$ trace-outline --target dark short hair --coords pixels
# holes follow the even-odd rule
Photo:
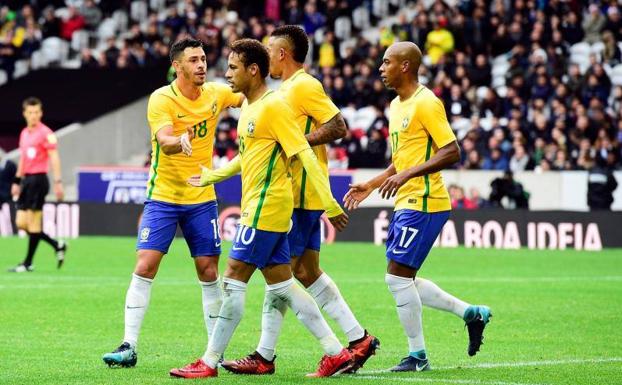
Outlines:
[[[174,43],[171,47],[169,55],[171,63],[175,60],[178,60],[180,55],[182,54],[186,48],[195,48],[199,47],[203,48],[203,43],[199,40],[194,39],[190,38],[185,38]]]
[[[292,44],[293,50],[293,57],[296,62],[303,63],[307,55],[309,47],[309,43],[307,34],[301,27],[294,25],[285,25],[276,28],[271,34],[272,37],[282,37],[288,40]]]
[[[231,51],[239,56],[241,61],[245,67],[255,64],[259,67],[260,73],[263,78],[267,77],[269,70],[269,55],[266,47],[260,42],[258,40],[245,38],[246,39],[235,40],[230,46]]]
[[[42,107],[42,103],[41,100],[35,97],[28,97],[22,102],[23,109],[25,109],[29,106],[38,106]]]

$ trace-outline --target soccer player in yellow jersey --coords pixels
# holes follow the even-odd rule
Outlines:
[[[212,332],[222,302],[222,292],[218,282],[218,259],[221,251],[217,220],[218,216],[215,192],[213,186],[198,190],[187,184],[187,180],[199,164],[211,165],[215,130],[220,112],[229,107],[239,107],[243,99],[242,94],[233,92],[226,84],[206,82],[206,56],[200,40],[184,39],[174,44],[169,55],[178,77],[172,83],[158,89],[151,94],[148,105],[148,121],[151,129],[152,161],[146,201],[137,239],[137,262],[126,297],[125,314],[125,333],[122,345],[114,351],[104,355],[103,360],[110,365],[129,367],[136,365],[136,345],[141,325],[149,303],[151,285],[163,256],[167,253],[179,223],[193,259],[202,290],[203,308],[208,337]]]
[[[489,307],[470,305],[446,293],[432,282],[415,277],[449,216],[451,207],[450,200],[440,172],[460,159],[460,150],[453,132],[448,122],[442,102],[428,89],[418,82],[418,72],[421,62],[421,50],[412,42],[400,42],[392,45],[386,50],[380,70],[381,78],[387,87],[395,90],[398,95],[390,105],[389,127],[392,150],[392,164],[381,174],[365,183],[354,184],[344,198],[347,208],[353,210],[377,187],[383,199],[396,196],[395,213],[390,224],[386,246],[388,265],[385,280],[396,301],[398,316],[408,338],[409,355],[390,370],[395,371],[422,371],[430,368],[425,349],[421,316],[422,304],[452,312],[464,319],[468,327],[470,339],[468,353],[473,356],[481,346],[483,330],[491,315]]]
[[[291,271],[289,246],[287,238],[294,201],[288,167],[290,158],[294,157],[303,164],[308,176],[308,181],[319,193],[329,218],[340,216],[344,212],[332,196],[327,180],[324,176],[315,156],[301,130],[297,129],[294,113],[279,93],[268,89],[265,79],[269,71],[269,57],[266,48],[257,40],[243,39],[232,43],[226,76],[233,90],[242,92],[246,97],[238,123],[239,156],[219,170],[221,176],[199,184],[214,183],[241,171],[242,187],[241,219],[224,274],[224,299],[213,333],[203,357],[183,368],[171,370],[170,375],[184,378],[217,377],[217,364],[242,316],[244,306],[247,283],[257,268],[261,271],[267,284],[266,290],[286,303],[310,332],[318,339],[325,353],[316,372],[310,376],[326,377],[349,369],[353,363],[351,353],[341,345],[323,318],[317,305],[309,294],[294,282]]]
[[[294,207],[291,230],[288,234],[289,247],[292,258],[292,269],[295,276],[307,289],[319,305],[341,328],[349,339],[348,348],[355,358],[355,366],[349,371],[354,372],[374,353],[379,344],[378,339],[368,334],[355,317],[332,279],[319,266],[319,253],[321,242],[321,217],[324,207],[316,189],[307,182],[307,174],[301,163],[294,158],[290,166],[293,189]],[[327,154],[325,144],[345,136],[347,128],[341,113],[324,91],[321,83],[302,68],[308,49],[308,37],[302,28],[292,25],[275,28],[268,41],[268,50],[270,54],[270,76],[283,80],[279,90],[293,109],[298,127],[305,135],[320,163],[324,177],[328,179]],[[240,374],[264,374],[274,372],[274,361],[276,345],[287,305],[269,292],[265,292],[265,310],[262,315],[262,335],[255,352],[242,359],[222,362],[222,367],[232,372]]]

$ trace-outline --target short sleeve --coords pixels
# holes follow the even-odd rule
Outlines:
[[[222,108],[236,107],[240,106],[243,95],[242,93],[234,93],[231,88],[231,87],[225,84],[219,83],[214,83],[214,88],[216,91],[218,99],[222,101]]]
[[[288,158],[293,156],[300,152],[310,147],[305,137],[301,131],[296,125],[296,121],[294,113],[290,106],[281,97],[276,96],[270,103],[265,112],[264,118],[268,125],[270,134],[280,144]]]
[[[168,100],[166,96],[158,93],[154,93],[149,97],[147,116],[152,135],[154,135],[162,128],[169,125],[172,126],[173,122],[172,116],[168,107]]]
[[[297,101],[298,107],[303,111],[305,115],[309,116],[320,125],[327,122],[337,115],[340,111],[336,105],[332,101],[325,92],[320,82],[313,78],[306,78],[304,81],[297,83],[296,87],[292,91],[293,96],[292,99]]]
[[[43,145],[45,149],[49,151],[52,150],[56,150],[58,141],[56,136],[52,130],[48,129],[45,135],[46,135],[44,142],[43,140]]]
[[[448,121],[443,104],[440,99],[432,95],[426,97],[422,100],[417,107],[417,118],[423,125],[425,130],[428,132],[437,148],[441,148],[456,140],[455,135]]]

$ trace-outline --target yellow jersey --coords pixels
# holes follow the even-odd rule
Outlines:
[[[147,199],[176,204],[194,204],[201,203],[216,199],[214,186],[198,189],[189,185],[187,181],[190,176],[200,173],[199,164],[203,165],[211,168],[215,130],[220,112],[226,108],[239,105],[242,97],[241,93],[233,93],[228,85],[212,82],[205,83],[201,88],[201,95],[195,100],[190,100],[183,95],[174,81],[168,85],[160,88],[153,92],[149,98],[147,116],[151,131],[152,155],[150,173],[147,189]],[[192,127],[195,134],[192,144],[193,150],[190,157],[182,153],[167,155],[162,152],[155,135],[162,127],[173,125],[173,135],[179,136],[186,132],[186,127]]]
[[[262,97],[249,105],[247,100],[243,103],[238,124],[239,152],[241,163],[242,195],[240,222],[244,225],[264,231],[288,232],[293,208],[293,197],[291,181],[288,175],[289,158],[310,147],[301,130],[297,128],[293,110],[278,92],[268,90]]]
[[[420,84],[417,89],[409,99],[400,102],[399,95],[391,102],[389,116],[389,125],[392,153],[392,161],[398,173],[411,167],[425,163],[442,147],[456,140],[455,136],[448,122],[443,104],[433,92]],[[404,209],[410,209],[425,212],[434,212],[451,210],[451,202],[441,174],[438,172],[420,177],[412,178],[397,191],[395,210]]]
[[[320,82],[301,68],[288,79],[282,82],[279,90],[294,112],[296,123],[302,133],[307,134],[313,131],[336,116],[340,111],[326,94]],[[291,172],[294,200],[294,208],[301,208],[309,210],[325,210],[315,188],[308,183],[306,172],[298,159],[291,159]],[[312,148],[326,177],[328,178],[328,165],[326,145],[319,145]]]

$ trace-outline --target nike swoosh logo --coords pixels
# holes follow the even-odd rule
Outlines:
[[[233,250],[238,251],[245,250],[248,248],[243,248],[235,247],[234,245]]]
[[[392,253],[395,254],[403,254],[407,253],[407,250],[393,250]]]
[[[427,363],[421,366],[417,363],[416,366],[416,371],[423,371],[427,365]]]
[[[216,248],[217,247],[221,246],[221,243],[223,242],[217,242],[219,243],[215,243]]]
[[[177,114],[177,118],[181,118],[180,119],[185,117],[189,115],[188,114],[184,115]]]
[[[144,306],[140,306],[134,307],[130,306],[126,306],[126,309],[135,309],[144,308]]]

